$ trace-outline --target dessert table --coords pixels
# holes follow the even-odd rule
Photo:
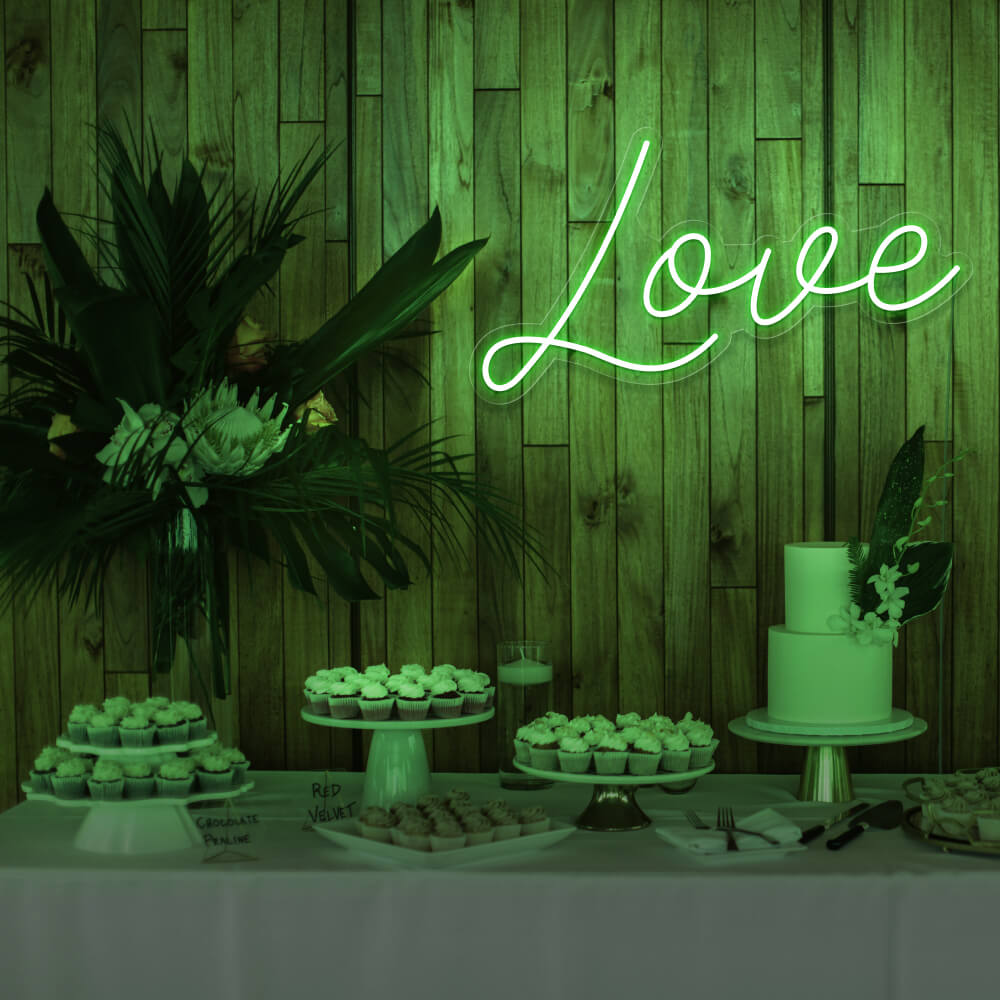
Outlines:
[[[764,859],[741,853],[707,865],[659,839],[654,828],[677,810],[691,808],[713,822],[717,805],[732,805],[738,818],[768,805],[805,828],[844,807],[796,799],[798,776],[708,774],[686,795],[668,796],[654,786],[636,794],[653,825],[629,832],[576,831],[552,847],[476,866],[443,870],[399,870],[348,851],[317,836],[308,824],[356,815],[364,777],[358,772],[250,772],[256,788],[228,808],[190,809],[206,846],[164,855],[112,856],[76,851],[71,846],[81,815],[45,802],[26,802],[0,815],[0,996],[29,1000],[112,998],[139,995],[146,1000],[177,1000],[178,995],[247,1000],[337,992],[338,996],[476,996],[478,1000],[545,997],[550,1000],[674,993],[698,998],[745,997],[876,1000],[996,995],[998,976],[994,954],[1000,884],[1000,857],[942,852],[898,830],[868,832],[841,851],[829,851],[822,836],[801,852]],[[475,802],[503,797],[516,806],[542,804],[554,820],[569,822],[581,811],[581,787],[566,783],[541,791],[505,791],[493,775],[435,774],[431,790],[467,789]],[[869,801],[901,797],[905,775],[854,775],[854,794]]]

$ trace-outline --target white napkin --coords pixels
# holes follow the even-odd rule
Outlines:
[[[746,829],[768,834],[771,838],[779,840],[779,845],[772,845],[762,838],[738,832],[734,834],[738,850],[742,852],[757,852],[764,851],[782,853],[805,845],[798,844],[802,829],[773,809],[766,808],[746,817],[738,818],[737,825]],[[686,821],[684,826],[657,827],[657,834],[673,845],[696,854],[711,854],[727,852],[727,834],[721,830],[702,830],[691,827]]]

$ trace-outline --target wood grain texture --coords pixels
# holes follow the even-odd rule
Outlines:
[[[355,26],[355,95],[381,95],[382,81],[382,6],[381,1],[352,0]]]
[[[349,239],[349,171],[350,153],[349,138],[352,97],[350,86],[350,45],[348,11],[352,0],[326,0],[324,57],[325,65],[325,143],[338,144],[325,165],[326,191],[326,240],[345,241]]]
[[[756,132],[757,138],[800,138],[802,131],[802,37],[803,5],[818,10],[820,5],[815,3],[802,5],[801,0],[755,0],[754,13]]]
[[[905,147],[904,102],[905,66],[903,0],[878,0],[878,2],[862,2],[859,6],[859,74],[858,79],[859,183],[883,184],[902,183],[905,178]]]
[[[184,30],[187,25],[187,5],[186,0],[142,0],[142,26],[143,30],[152,29],[171,29]],[[236,7],[243,5],[248,0],[237,0]]]
[[[281,121],[322,121],[325,98],[324,63],[324,0],[281,0],[279,7],[279,104]]]
[[[510,0],[476,0],[474,21],[475,39],[474,84],[476,89],[516,89],[519,85],[519,70],[520,44],[519,31],[520,19],[519,4]]]

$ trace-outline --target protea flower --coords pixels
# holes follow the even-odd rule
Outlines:
[[[281,425],[288,408],[287,402],[276,417],[272,416],[277,397],[273,395],[263,407],[259,406],[259,389],[255,389],[245,406],[237,400],[237,387],[224,378],[215,390],[205,388],[192,399],[182,421],[185,435],[191,444],[193,457],[206,474],[233,475],[250,475],[259,470],[273,454],[283,449],[291,428],[281,431]]]

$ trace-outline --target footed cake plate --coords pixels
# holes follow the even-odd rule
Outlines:
[[[913,714],[903,709],[894,708],[888,718],[871,722],[850,724],[840,723],[820,723],[814,724],[794,722],[773,718],[764,707],[751,710],[745,717],[748,726],[761,731],[781,734],[818,737],[827,736],[864,736],[896,732],[909,728],[913,722]]]

